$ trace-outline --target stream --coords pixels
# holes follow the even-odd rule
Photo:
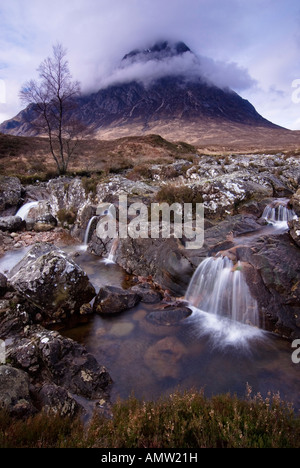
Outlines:
[[[293,404],[295,409],[300,410],[299,381],[300,365],[294,364],[291,359],[292,352],[291,343],[269,332],[197,309],[193,307],[193,314],[178,325],[159,325],[149,319],[149,314],[157,309],[160,305],[141,304],[123,314],[108,316],[91,315],[75,318],[57,328],[61,334],[83,344],[109,372],[113,380],[111,399],[126,398],[133,394],[140,399],[150,400],[169,395],[177,390],[203,389],[207,396],[223,393],[237,394],[240,398],[245,396],[247,383],[255,393],[259,392],[266,397],[269,392],[280,393],[281,398]],[[112,262],[108,262],[85,251],[83,246],[59,246],[77,262],[88,275],[97,292],[105,284],[127,287],[130,279],[123,269]],[[0,259],[0,272],[7,273],[26,253],[25,249],[9,252]],[[266,226],[265,231],[272,230],[274,226]]]

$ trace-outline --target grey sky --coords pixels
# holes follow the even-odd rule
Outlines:
[[[182,40],[198,55],[202,57],[203,72],[218,84],[230,86],[245,98],[250,100],[262,115],[276,123],[293,129],[300,128],[300,105],[292,102],[292,81],[300,78],[300,27],[300,5],[299,0],[105,0],[0,0],[0,78],[5,85],[5,104],[0,90],[0,122],[13,116],[22,108],[18,99],[18,92],[23,82],[36,76],[36,69],[42,60],[51,53],[52,45],[60,40],[67,49],[73,77],[81,81],[83,91],[94,91],[121,72],[116,69],[122,57],[132,49],[146,47],[161,39]],[[148,73],[145,68],[138,73]],[[133,69],[126,72],[134,73]]]

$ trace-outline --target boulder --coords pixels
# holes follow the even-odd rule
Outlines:
[[[2,365],[0,368],[0,407],[15,416],[27,416],[35,412],[35,410],[31,401],[29,387],[29,376],[23,371],[7,365]]]
[[[37,398],[38,398],[39,406],[42,407],[43,411],[48,414],[57,415],[64,417],[73,417],[79,412],[80,406],[67,390],[54,384],[50,384],[46,383],[39,392]]]
[[[1,217],[0,220],[0,230],[6,232],[14,232],[21,231],[26,225],[25,223],[20,217],[16,216],[7,216],[5,217]]]
[[[112,382],[111,378],[105,367],[100,365],[96,359],[88,352],[84,346],[68,338],[61,336],[58,332],[45,329],[39,325],[34,325],[21,306],[6,312],[0,320],[0,336],[6,340],[6,358],[14,368],[20,369],[25,376],[30,376],[32,397],[39,408],[44,406],[47,412],[52,405],[55,412],[60,409],[67,414],[77,411],[77,406],[74,402],[76,395],[89,399],[107,399],[109,395],[109,387]],[[0,376],[0,390],[1,388],[1,374]]]
[[[204,244],[201,249],[191,250],[186,249],[183,240],[171,238],[167,239],[133,239],[129,237],[126,239],[120,239],[117,251],[116,252],[115,261],[129,273],[138,276],[152,276],[153,280],[166,290],[177,296],[181,296],[185,294],[190,280],[196,268],[201,262],[205,258],[222,250],[230,248],[234,245],[229,235],[237,236],[249,233],[261,228],[254,216],[250,215],[236,215],[206,229],[204,239]],[[96,240],[94,235],[90,246],[92,250],[97,251],[102,256],[106,247],[100,239]]]
[[[295,194],[292,197],[290,201],[291,207],[292,205],[294,212],[295,210],[296,215],[300,217],[300,187]]]
[[[246,274],[250,274],[248,280],[248,284],[253,295],[258,302],[259,310],[263,313],[265,321],[265,328],[287,338],[294,339],[300,337],[300,330],[298,317],[300,313],[300,272],[299,268],[300,260],[300,249],[291,239],[288,233],[279,235],[275,235],[262,236],[248,246],[242,245],[236,249],[236,253],[238,260],[249,263],[253,267],[252,272],[246,268]]]
[[[162,299],[162,294],[158,291],[153,288],[151,284],[147,283],[142,283],[132,287],[131,290],[140,296],[142,304],[143,303],[154,304],[159,303]]]
[[[125,290],[118,287],[110,286],[103,286],[100,290],[94,301],[94,312],[100,314],[116,314],[125,311],[134,307],[139,303],[141,299],[139,295],[135,292],[131,290]]]
[[[7,280],[6,276],[1,273],[0,274],[0,297],[3,297],[7,291]]]
[[[300,221],[299,219],[297,220],[295,219],[289,222],[289,224],[290,232],[289,230],[290,235],[296,244],[300,247]]]
[[[33,225],[33,230],[37,232],[47,232],[52,230],[56,227],[58,223],[55,217],[50,214],[49,214],[37,218]]]
[[[187,307],[183,306],[169,306],[163,309],[151,312],[146,316],[147,320],[156,325],[169,326],[178,325],[185,319],[189,317],[192,313],[191,309]]]
[[[20,181],[17,177],[12,177],[0,176],[0,212],[4,212],[7,209],[11,207],[17,207],[21,201],[22,191],[22,186]]]
[[[66,256],[64,252],[50,244],[38,244],[31,248],[21,261],[15,266],[11,272],[10,282],[20,295],[25,298],[37,308],[40,309],[41,313],[48,318],[63,318],[68,314],[79,313],[81,306],[91,301],[96,294],[94,288],[85,272],[72,260]]]

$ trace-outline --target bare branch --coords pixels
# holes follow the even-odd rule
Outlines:
[[[77,105],[76,99],[80,94],[80,85],[78,81],[73,81],[68,62],[66,58],[67,52],[59,42],[53,48],[53,56],[45,59],[40,65],[38,69],[39,75],[39,81],[31,80],[24,84],[20,92],[20,98],[23,104],[27,105],[34,117],[30,119],[31,126],[40,134],[47,135],[52,156],[57,166],[59,174],[63,174],[67,171],[70,160],[81,137],[85,132],[83,125],[74,119],[72,115]]]

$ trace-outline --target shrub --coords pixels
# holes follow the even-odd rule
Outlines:
[[[84,188],[87,197],[91,192],[91,194],[96,195],[97,191],[97,187],[99,183],[100,179],[97,177],[83,177],[81,180],[83,188]]]
[[[300,421],[289,405],[281,401],[277,393],[264,398],[259,394],[252,396],[250,387],[244,400],[228,395],[220,395],[209,398],[205,397],[203,392],[189,391],[182,394],[178,392],[168,397],[155,402],[140,401],[133,397],[125,401],[119,401],[112,407],[112,417],[108,419],[102,415],[95,414],[88,427],[84,428],[78,419],[72,420],[56,416],[40,414],[25,421],[16,421],[0,410],[0,447],[30,447],[124,448],[290,448],[300,448]]]
[[[178,203],[182,204],[185,203],[203,203],[203,199],[202,194],[198,192],[196,188],[185,186],[177,186],[170,184],[162,187],[158,192],[156,197],[158,202],[165,202],[169,204]]]
[[[77,217],[76,210],[72,208],[71,209],[67,209],[63,208],[64,209],[59,210],[57,214],[57,217],[63,227],[71,226],[72,225],[75,223]]]
[[[148,164],[140,164],[136,166],[127,174],[127,178],[133,181],[137,181],[141,179],[152,179],[152,175],[151,166]]]

